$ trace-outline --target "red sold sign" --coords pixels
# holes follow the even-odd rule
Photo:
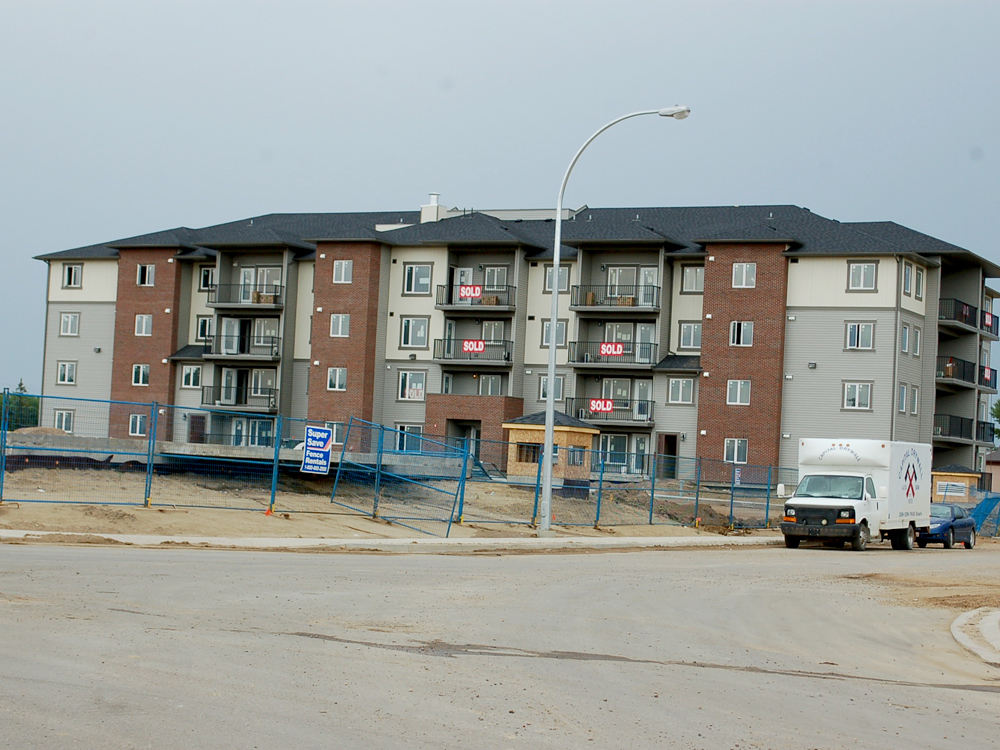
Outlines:
[[[601,343],[599,352],[601,356],[619,356],[624,354],[624,344],[621,342],[611,342],[607,343]]]
[[[463,353],[481,353],[485,351],[485,340],[463,340],[462,349]]]
[[[482,285],[459,285],[459,299],[477,299],[482,297]]]
[[[612,399],[601,399],[596,398],[590,399],[589,406],[589,410],[593,413],[608,413],[612,412],[614,407]]]

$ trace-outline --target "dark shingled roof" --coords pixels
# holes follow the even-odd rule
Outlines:
[[[957,464],[949,464],[944,466],[938,467],[933,469],[933,472],[962,474],[979,475],[982,473],[965,466]]]
[[[554,425],[556,426],[580,428],[593,430],[598,428],[593,425],[578,419],[572,417],[560,411],[554,411]],[[524,415],[520,417],[506,421],[505,424],[545,425],[545,411]]]
[[[668,355],[662,359],[652,368],[654,371],[695,372],[701,372],[700,356],[696,355]]]
[[[168,358],[172,360],[202,360],[206,348],[204,344],[187,344]]]

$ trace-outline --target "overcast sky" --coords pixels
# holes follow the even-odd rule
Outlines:
[[[646,117],[621,124],[595,142],[575,169],[567,194],[568,206],[796,204],[841,221],[893,220],[1000,262],[1000,42],[1000,2],[651,1],[359,2],[0,0],[0,309],[4,318],[0,386],[40,388],[46,267],[31,256],[178,226],[199,227],[272,212],[416,210],[434,190],[449,207],[490,208],[553,207],[562,175],[577,147],[603,123],[628,112],[682,103],[693,109],[685,122]]]

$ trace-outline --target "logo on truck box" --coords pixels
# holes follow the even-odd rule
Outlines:
[[[908,503],[913,504],[916,498],[917,492],[921,489],[924,476],[924,469],[917,451],[911,448],[906,451],[901,458],[898,473],[898,480]]]

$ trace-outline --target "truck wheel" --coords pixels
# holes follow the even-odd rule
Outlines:
[[[975,546],[976,540],[976,533],[973,528],[969,541],[965,542],[964,544],[966,548],[971,550]]]
[[[870,531],[866,523],[862,522],[856,534],[851,541],[851,546],[854,551],[865,551],[870,540]]]
[[[905,529],[899,531],[899,550],[913,550],[915,538],[916,535],[914,525],[910,525]]]
[[[800,538],[795,536],[786,535],[784,538],[784,541],[786,548],[795,549],[799,547],[800,543]]]
[[[943,543],[944,549],[952,549],[954,546],[954,529],[949,529],[948,533]]]

